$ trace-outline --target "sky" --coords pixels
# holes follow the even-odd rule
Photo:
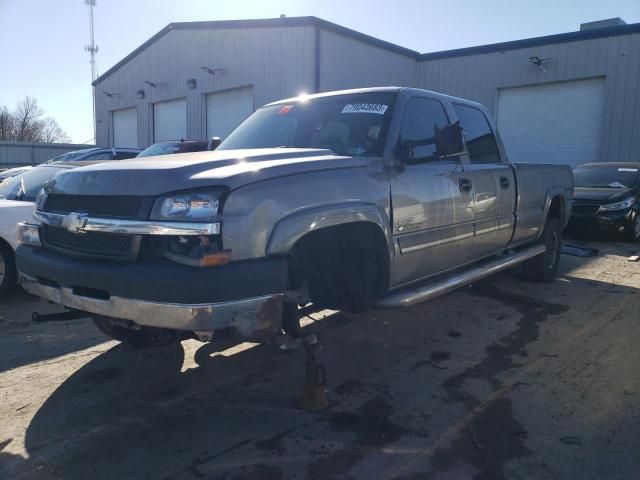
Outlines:
[[[95,35],[99,50],[97,57],[98,73],[104,72],[170,22],[262,18],[273,18],[284,14],[290,17],[313,15],[420,52],[430,52],[574,31],[578,30],[580,23],[619,16],[629,23],[640,23],[640,0],[394,0],[230,0],[97,0],[95,11]],[[54,117],[75,143],[91,142],[93,137],[91,75],[88,52],[83,49],[89,42],[88,8],[83,0],[0,0],[0,106],[5,105],[11,110],[27,95],[35,97],[48,116]]]

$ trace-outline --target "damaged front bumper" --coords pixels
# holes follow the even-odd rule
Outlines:
[[[88,259],[77,259],[33,246],[20,245],[16,251],[16,261],[22,286],[29,292],[66,307],[96,315],[131,321],[141,326],[200,332],[210,332],[234,327],[245,338],[259,338],[280,331],[282,324],[282,305],[288,283],[286,259],[272,257],[230,263],[221,267],[198,268],[176,264],[165,260],[136,262],[124,264]]]
[[[88,297],[76,294],[72,288],[46,285],[31,277],[21,274],[20,281],[23,288],[30,293],[72,309],[88,312],[92,314],[133,321],[136,325],[190,331],[212,331],[229,328],[236,328],[244,337],[258,337],[275,333],[280,330],[281,326],[283,294],[274,294],[238,300],[208,304],[180,304],[153,302],[114,296],[104,299]]]

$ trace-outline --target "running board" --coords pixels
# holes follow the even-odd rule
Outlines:
[[[503,270],[510,268],[545,252],[545,245],[537,245],[514,253],[510,253],[493,260],[484,262],[465,271],[448,275],[441,279],[433,279],[406,287],[400,290],[391,292],[377,303],[378,307],[387,308],[408,307],[431,299],[449,292],[455,289],[472,283]]]

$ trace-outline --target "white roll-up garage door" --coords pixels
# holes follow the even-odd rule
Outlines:
[[[514,162],[567,164],[572,166],[599,161],[599,150],[601,138],[603,108],[604,104],[604,78],[593,79],[514,88],[500,89],[499,94],[497,117],[499,130],[509,157]]]
[[[206,99],[207,109],[207,137],[217,136],[224,138],[238,125],[253,112],[254,108],[253,90],[250,86],[231,90],[208,94]]]
[[[186,139],[186,99],[178,99],[169,101],[155,103],[153,106],[153,114],[154,142]]]
[[[118,147],[138,147],[137,122],[137,107],[130,108],[112,111],[113,139],[113,146]]]

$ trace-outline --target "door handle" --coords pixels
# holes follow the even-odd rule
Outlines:
[[[503,176],[501,177],[500,178],[500,185],[502,189],[508,189],[510,185],[510,182],[508,178]]]
[[[472,188],[472,181],[467,178],[463,177],[459,179],[459,187],[461,192],[470,192]]]

